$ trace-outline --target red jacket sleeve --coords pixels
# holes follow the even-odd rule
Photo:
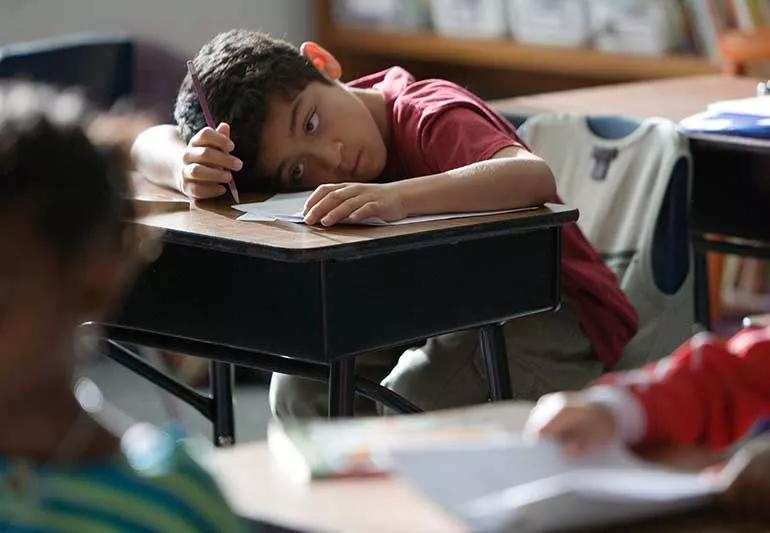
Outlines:
[[[758,420],[770,416],[770,328],[741,332],[726,343],[709,334],[699,334],[683,345],[668,358],[638,371],[608,378],[625,386],[640,402],[645,413],[646,425],[643,440],[637,444],[641,447],[658,444],[704,445],[716,449],[725,447],[740,439]]]

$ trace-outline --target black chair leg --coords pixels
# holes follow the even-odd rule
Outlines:
[[[354,403],[355,367],[354,358],[347,358],[331,362],[329,366],[329,397],[328,412],[330,418],[341,417],[349,417],[354,415]]]
[[[212,397],[214,404],[214,416],[213,420],[214,430],[214,445],[219,446],[229,446],[235,444],[233,397],[233,364],[212,361],[210,366],[211,388]]]
[[[513,398],[509,371],[505,341],[502,324],[494,324],[485,326],[480,329],[480,341],[485,363],[490,392],[490,397],[492,401],[508,400]]]
[[[710,316],[709,287],[709,283],[707,259],[707,253],[700,251],[694,251],[694,303],[695,307],[694,312],[695,323],[710,331],[712,327]]]

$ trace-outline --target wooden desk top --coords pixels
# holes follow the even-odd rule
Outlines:
[[[526,96],[492,101],[490,106],[502,112],[528,116],[541,113],[570,112],[589,114],[616,114],[643,118],[657,116],[677,121],[704,110],[709,103],[720,100],[733,99],[755,96],[758,79],[717,75],[706,75],[619,84]]]
[[[279,525],[310,531],[365,533],[459,533],[468,531],[463,525],[423,498],[409,487],[391,478],[377,477],[366,479],[331,480],[302,484],[286,478],[280,466],[274,462],[265,443],[253,443],[216,451],[207,461],[209,469],[217,480],[228,502],[236,513],[245,518],[273,522]]]
[[[468,531],[464,525],[405,484],[394,478],[385,477],[314,481],[306,485],[287,478],[286,472],[270,453],[264,441],[215,450],[204,456],[208,467],[218,482],[228,502],[238,514],[247,518],[270,521],[281,525],[314,531],[385,533],[435,532],[458,533]],[[679,533],[683,532],[714,533],[722,532],[757,533],[768,531],[767,526],[747,520],[732,519],[715,509],[702,509],[687,514],[660,518],[635,524],[603,529],[609,533]],[[490,421],[496,420],[509,431],[521,431],[535,403],[518,401],[487,404],[409,416],[437,418],[443,416],[456,421],[471,418]]]
[[[183,195],[158,187],[135,174],[133,183],[137,206],[137,222],[166,231],[165,241],[227,251],[247,255],[270,257],[288,261],[301,261],[362,255],[437,244],[443,241],[450,242],[517,230],[526,230],[559,225],[577,220],[577,210],[561,205],[550,204],[536,210],[505,214],[464,218],[394,226],[365,227],[361,226],[338,226],[326,228],[283,222],[239,222],[235,220],[241,213],[231,208],[227,197],[190,204]],[[243,194],[243,202],[261,201],[268,195]]]
[[[250,519],[273,522],[279,525],[312,531],[387,533],[395,532],[404,533],[459,533],[468,531],[466,526],[397,479],[385,477],[317,481],[309,484],[302,484],[289,479],[270,454],[266,442],[243,444],[229,449],[216,450],[206,460],[208,467],[218,482],[227,500],[236,513]],[[635,524],[603,528],[608,533],[679,533],[683,532],[720,533],[727,531],[741,533],[759,533],[767,531],[768,526],[748,520],[731,519],[716,509],[704,509],[685,514],[660,518]]]

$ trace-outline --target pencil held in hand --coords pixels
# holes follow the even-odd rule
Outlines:
[[[215,130],[217,127],[212,114],[208,105],[206,97],[192,61],[188,59],[187,65],[191,80],[204,116],[207,126]],[[235,202],[240,203],[239,195],[233,178],[228,183],[229,190]]]

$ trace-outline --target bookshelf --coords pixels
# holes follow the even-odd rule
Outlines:
[[[586,48],[571,48],[523,45],[507,39],[473,39],[445,37],[426,30],[412,33],[350,27],[333,21],[330,0],[315,0],[318,40],[341,60],[347,80],[395,64],[411,69],[417,76],[444,77],[467,85],[487,98],[640,80],[714,73],[719,72],[719,67],[699,56],[689,55],[650,56],[606,53]]]

